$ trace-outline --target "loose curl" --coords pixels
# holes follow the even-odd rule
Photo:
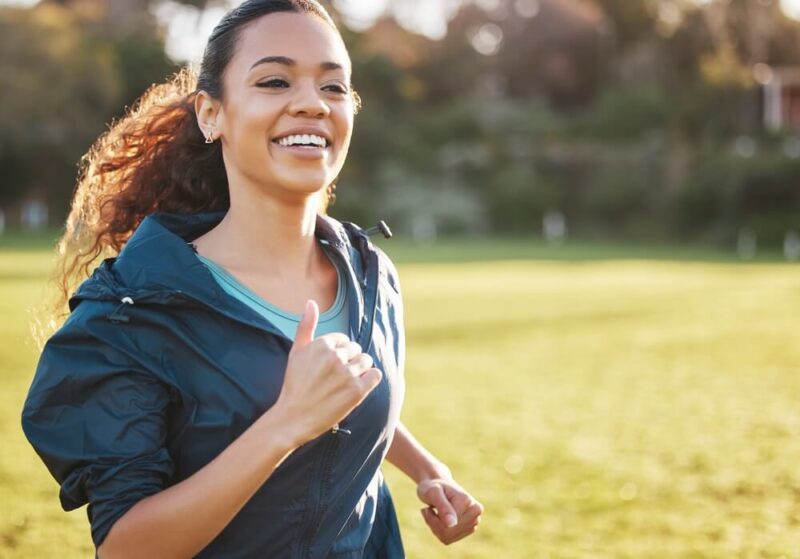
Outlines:
[[[53,280],[57,288],[56,300],[45,309],[46,320],[34,319],[33,335],[40,347],[68,314],[67,302],[71,293],[100,259],[118,254],[145,216],[153,212],[192,213],[226,210],[230,203],[227,177],[222,156],[221,142],[207,144],[197,123],[194,102],[198,91],[203,90],[216,99],[223,99],[222,77],[235,51],[238,39],[244,26],[261,16],[278,12],[308,13],[318,16],[338,31],[334,22],[322,6],[314,0],[248,0],[226,14],[213,31],[206,46],[198,75],[189,67],[182,69],[165,83],[151,86],[122,118],[114,122],[81,159],[78,178],[64,232],[57,244],[57,258]],[[335,183],[332,183],[321,198],[319,210],[324,213],[335,199]],[[353,89],[354,108],[357,113],[360,107],[360,99]]]

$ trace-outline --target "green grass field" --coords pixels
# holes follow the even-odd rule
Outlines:
[[[400,244],[398,259],[406,304],[407,356],[407,392],[403,420],[422,441],[451,467],[457,479],[485,504],[484,518],[476,535],[448,547],[438,544],[421,519],[413,485],[389,464],[384,469],[396,501],[409,558],[800,558],[800,266],[776,263],[703,262],[701,258],[645,260],[646,251],[631,259],[614,249],[606,261],[600,248],[571,260],[532,260],[529,249],[483,244],[449,249],[451,262],[434,262],[435,247],[416,259]],[[0,251],[0,363],[0,433],[3,441],[0,468],[0,558],[93,557],[85,509],[65,514],[58,505],[57,486],[22,435],[19,423],[20,408],[36,363],[36,352],[27,337],[27,308],[39,301],[50,253],[23,243]],[[380,243],[392,254],[392,241]]]

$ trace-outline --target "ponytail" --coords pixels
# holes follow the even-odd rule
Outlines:
[[[47,311],[51,316],[48,331],[66,316],[69,293],[89,274],[89,270],[102,258],[116,256],[145,216],[155,211],[186,213],[220,210],[229,207],[228,186],[219,142],[207,146],[196,122],[194,108],[196,77],[188,67],[177,73],[166,83],[151,86],[123,118],[111,124],[110,129],[100,137],[81,160],[78,178],[64,232],[57,244],[57,256],[54,279],[58,293],[52,308]],[[47,334],[35,332],[36,337]]]

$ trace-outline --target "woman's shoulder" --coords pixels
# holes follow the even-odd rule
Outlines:
[[[148,355],[157,354],[159,349],[142,347],[143,343],[159,339],[157,328],[163,320],[154,314],[154,307],[142,306],[136,309],[136,320],[132,320],[135,292],[109,279],[113,274],[114,258],[102,262],[94,271],[92,275],[81,283],[69,298],[69,313],[64,320],[49,336],[42,345],[36,369],[34,387],[39,384],[47,385],[65,380],[72,382],[112,375],[125,371],[138,376],[161,380],[163,376],[160,371],[154,369]]]

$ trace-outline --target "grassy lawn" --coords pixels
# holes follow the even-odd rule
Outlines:
[[[406,304],[407,394],[402,420],[487,507],[479,530],[474,536],[447,548],[437,543],[421,519],[413,485],[389,464],[384,468],[396,501],[409,558],[800,558],[800,308],[800,267],[776,262],[740,264],[726,254],[642,249],[641,253],[597,245],[561,258],[540,245],[451,242],[413,254],[409,243],[380,242],[398,260]],[[36,361],[35,349],[27,339],[27,309],[39,300],[50,254],[28,243],[0,248],[0,364],[0,434],[3,438],[0,471],[0,558],[91,558],[92,549],[85,509],[65,514],[58,505],[57,486],[22,435],[18,416]]]

